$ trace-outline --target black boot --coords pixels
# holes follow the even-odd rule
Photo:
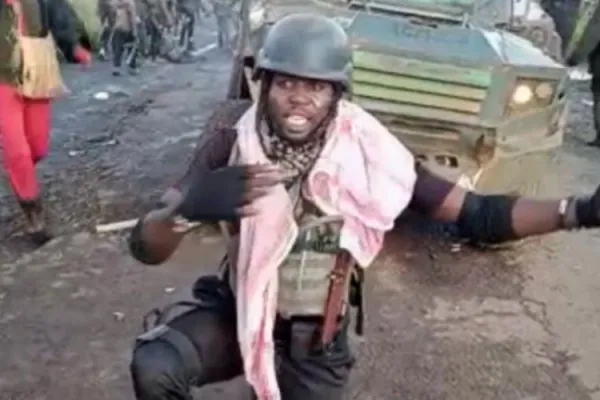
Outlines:
[[[52,239],[52,235],[49,230],[47,225],[46,216],[42,204],[40,200],[35,200],[31,201],[21,201],[20,205],[24,213],[27,220],[27,232],[34,244],[40,246],[46,243]]]

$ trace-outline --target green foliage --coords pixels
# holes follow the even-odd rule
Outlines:
[[[77,28],[80,39],[85,48],[88,43],[92,49],[96,49],[99,42],[100,33],[101,29],[101,25],[97,10],[98,6],[98,0],[68,0],[77,16],[78,24]]]

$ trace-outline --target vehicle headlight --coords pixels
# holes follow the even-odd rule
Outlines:
[[[249,21],[250,29],[253,30],[257,29],[264,23],[265,17],[265,8],[261,5],[256,5],[250,9],[249,14]]]
[[[511,100],[513,104],[518,105],[523,105],[527,103],[532,100],[534,93],[530,86],[524,84],[520,84],[514,89]]]
[[[547,100],[552,97],[553,93],[554,95],[554,90],[552,85],[551,84],[547,82],[543,82],[543,83],[538,84],[535,89],[535,94],[539,99],[543,100]]]

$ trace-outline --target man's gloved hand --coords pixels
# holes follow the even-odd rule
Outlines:
[[[176,212],[188,221],[197,221],[216,222],[222,220],[231,221],[240,217],[252,215],[255,211],[251,205],[253,201],[265,195],[276,185],[283,181],[283,177],[276,167],[263,165],[256,165],[252,166],[232,166],[219,169],[203,175],[194,177],[191,184],[183,193],[183,199]]]
[[[591,197],[576,199],[576,215],[579,225],[579,226],[589,228],[596,227],[600,227],[600,185]]]

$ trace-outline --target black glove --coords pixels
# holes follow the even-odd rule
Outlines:
[[[587,228],[600,227],[600,185],[592,196],[585,198],[580,198],[576,199],[576,215],[579,225],[579,226]]]
[[[184,190],[183,199],[177,210],[180,215],[190,221],[218,222],[222,220],[231,221],[243,216],[252,215],[253,211],[250,205],[254,200],[267,194],[272,187],[282,181],[281,175],[273,166],[231,166],[195,176],[188,188]]]

